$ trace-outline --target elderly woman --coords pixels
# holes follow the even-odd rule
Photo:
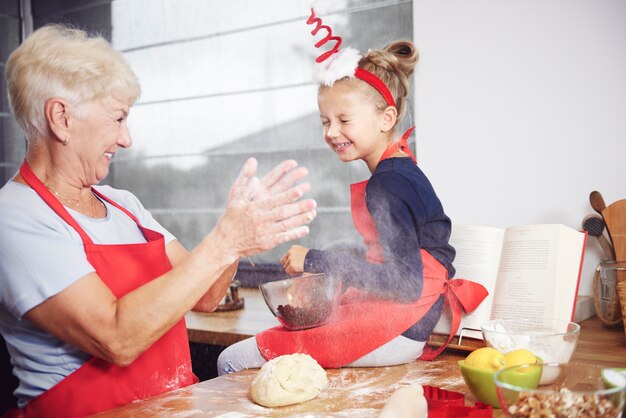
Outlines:
[[[211,311],[217,306],[229,285],[240,257],[252,255],[307,234],[307,225],[315,216],[315,201],[301,198],[311,187],[306,183],[297,183],[308,174],[293,161],[285,161],[261,179],[255,178],[256,160],[248,159],[231,189],[225,211],[216,226],[190,253],[152,217],[131,192],[98,185],[109,173],[109,165],[117,152],[132,145],[127,123],[130,108],[141,92],[136,77],[120,55],[103,39],[69,28],[53,25],[40,28],[12,53],[5,68],[12,110],[28,138],[28,152],[19,173],[0,190],[0,329],[5,338],[19,386],[15,392],[19,409],[11,411],[14,416],[83,416],[194,383],[184,317],[189,310]]]

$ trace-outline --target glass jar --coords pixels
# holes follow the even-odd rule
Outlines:
[[[598,264],[594,278],[594,302],[596,314],[605,325],[611,327],[619,327],[623,326],[622,319],[622,311],[617,283],[622,282],[626,282],[626,261],[604,260]]]

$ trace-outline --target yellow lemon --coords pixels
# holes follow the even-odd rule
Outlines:
[[[534,364],[539,362],[537,357],[533,353],[526,349],[517,349],[504,354],[504,367],[511,367],[524,364]]]
[[[498,370],[504,366],[504,355],[497,350],[491,347],[482,347],[471,352],[465,359],[464,364],[473,367],[483,369],[491,370],[493,371]]]

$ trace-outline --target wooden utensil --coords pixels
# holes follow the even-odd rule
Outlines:
[[[592,191],[589,197],[590,203],[593,209],[600,214],[602,214],[602,212],[606,207],[605,201],[604,200],[600,192],[596,191]]]
[[[606,227],[611,237],[617,261],[626,261],[626,198],[613,203],[605,208],[602,212]],[[626,281],[626,272],[619,272],[618,279],[619,282]]]
[[[615,254],[613,249],[611,245],[606,238],[604,234],[605,224],[602,218],[598,215],[594,214],[590,214],[583,219],[582,226],[584,230],[588,232],[589,235],[595,237],[598,241],[602,248],[606,259],[611,260],[615,260]]]

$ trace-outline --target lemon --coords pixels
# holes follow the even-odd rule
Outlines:
[[[526,364],[533,364],[538,363],[538,359],[533,353],[526,349],[517,349],[504,354],[504,367],[511,367]]]
[[[466,358],[464,362],[465,365],[477,368],[491,370],[493,371],[498,370],[504,366],[504,355],[497,350],[491,347],[481,347],[470,353]]]

